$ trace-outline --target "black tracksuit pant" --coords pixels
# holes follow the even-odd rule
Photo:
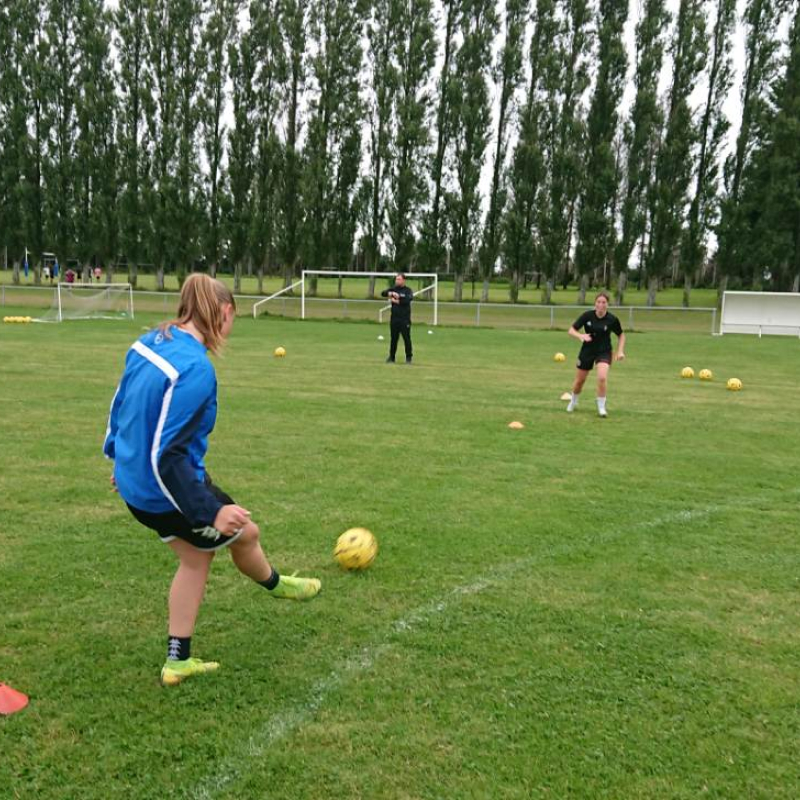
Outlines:
[[[410,331],[411,325],[410,321],[396,322],[398,321],[391,321],[390,326],[390,347],[389,358],[394,362],[396,354],[399,338],[402,335],[404,342],[406,361],[411,361],[413,356],[411,337]]]

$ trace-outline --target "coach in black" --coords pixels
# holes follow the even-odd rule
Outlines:
[[[404,273],[397,273],[394,286],[383,291],[380,296],[390,299],[392,303],[390,325],[390,349],[387,363],[394,363],[396,354],[399,336],[402,335],[405,348],[406,364],[411,364],[413,355],[410,330],[411,326],[411,303],[413,299],[413,293],[410,288],[405,285],[405,277]]]

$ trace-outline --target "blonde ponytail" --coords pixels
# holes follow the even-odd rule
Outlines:
[[[235,312],[236,304],[232,292],[225,284],[203,273],[194,273],[186,278],[181,290],[177,316],[173,319],[161,324],[159,328],[166,333],[172,325],[181,326],[191,322],[203,336],[205,345],[213,354],[218,354],[224,343],[222,332],[224,320],[223,306],[231,304]]]

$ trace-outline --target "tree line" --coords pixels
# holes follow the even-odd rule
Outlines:
[[[200,268],[258,275],[282,273],[287,284],[304,268],[437,271],[454,274],[457,301],[466,277],[482,279],[484,298],[493,275],[507,275],[513,302],[523,282],[535,275],[546,303],[555,285],[577,280],[581,302],[590,286],[605,285],[622,303],[629,275],[649,288],[649,303],[664,284],[683,283],[685,304],[697,282],[797,291],[800,286],[800,7],[795,0],[745,0],[738,19],[736,0],[682,0],[672,13],[664,0],[642,0],[631,54],[623,42],[630,0],[371,0],[121,0],[112,8],[100,0],[8,0],[0,6],[0,241],[16,278],[26,255],[39,283],[44,254],[127,273],[134,286],[140,270],[152,267],[162,288],[165,273]],[[735,87],[732,45],[737,23],[744,30],[745,52],[735,138],[723,106]],[[632,75],[633,101],[627,113],[620,109],[628,75]]]

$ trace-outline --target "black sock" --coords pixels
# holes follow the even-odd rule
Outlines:
[[[191,637],[184,637],[168,636],[167,655],[167,660],[177,660],[182,661],[190,658],[191,641]]]
[[[267,580],[263,581],[259,581],[258,583],[266,588],[266,589],[271,590],[277,586],[280,579],[280,576],[277,570],[273,566],[271,576]]]

